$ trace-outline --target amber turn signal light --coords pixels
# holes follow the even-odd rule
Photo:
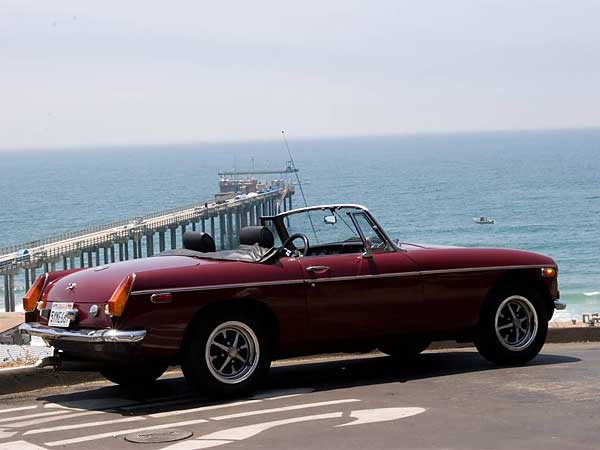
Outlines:
[[[546,268],[542,268],[542,276],[545,277],[550,278],[556,276],[556,269],[552,267],[544,267]]]
[[[39,301],[41,300],[42,295],[45,284],[48,277],[47,272],[37,278],[35,282],[27,292],[23,298],[23,307],[26,312],[31,312],[35,310]]]
[[[106,306],[106,311],[108,315],[113,316],[119,316],[122,314],[129,296],[130,291],[132,286],[135,279],[135,274],[129,274],[122,280],[116,289],[111,296]]]

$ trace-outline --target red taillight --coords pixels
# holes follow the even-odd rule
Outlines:
[[[48,273],[45,273],[36,279],[36,280],[29,290],[27,292],[23,298],[23,307],[26,312],[31,312],[35,310],[37,306],[38,301],[41,301],[42,293],[48,277]]]
[[[106,312],[111,316],[120,316],[124,309],[129,296],[129,294],[135,278],[135,274],[129,274],[122,280],[113,293],[110,298],[106,306]]]

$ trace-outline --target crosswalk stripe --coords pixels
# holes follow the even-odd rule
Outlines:
[[[212,417],[211,420],[224,420],[245,417],[265,414],[297,410],[325,406],[335,405],[353,402],[360,402],[360,399],[344,399],[340,400],[329,401],[301,404],[297,405],[282,407],[259,410],[238,413],[222,416]]]
[[[4,418],[0,419],[1,424],[2,423],[18,421],[26,419],[31,419],[40,417],[53,416],[66,414],[70,411],[64,411],[56,411],[32,414],[21,416]]]
[[[149,416],[153,418],[159,418],[185,414],[207,411],[224,408],[231,407],[240,406],[262,402],[262,400],[248,400],[244,401],[222,404],[201,407],[182,410],[169,411],[160,413],[150,414]]]
[[[45,450],[43,447],[37,446],[26,441],[21,440],[19,441],[15,441],[3,443],[0,444],[0,450]]]
[[[117,397],[111,397],[107,398],[98,398],[67,401],[61,404],[49,403],[44,406],[46,408],[54,408],[78,410],[83,410],[81,409],[89,410],[93,409],[97,410],[104,409],[112,409],[134,404],[139,404],[139,402]]]
[[[109,437],[114,437],[134,433],[162,429],[181,427],[208,422],[204,419],[195,419],[195,420],[173,423],[164,424],[140,428],[131,429],[116,431],[93,435],[91,435],[75,438],[67,439],[58,441],[48,442],[44,444],[51,447],[68,445],[97,440]]]
[[[137,421],[146,420],[144,417],[135,416],[137,417],[129,417],[121,419],[91,422],[68,425],[59,426],[46,428],[36,429],[25,432],[23,435],[28,435],[45,433],[57,431],[63,431],[82,428],[88,428],[98,426]]]
[[[34,409],[38,407],[34,405],[34,406],[17,407],[15,408],[0,410],[0,414],[15,412],[21,411]]]
[[[103,414],[105,411],[89,411],[85,412],[80,412],[55,416],[47,418],[35,419],[28,421],[23,422],[19,421],[3,425],[4,427],[22,428],[32,426],[37,426],[46,423],[63,420],[85,416]]]
[[[293,389],[284,389],[267,391],[258,393],[252,396],[251,399],[276,400],[292,397],[314,392],[316,390],[313,388],[295,388]]]

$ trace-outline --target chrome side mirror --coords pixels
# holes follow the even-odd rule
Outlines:
[[[371,258],[373,257],[373,253],[372,250],[373,246],[371,240],[367,238],[365,238],[364,244],[365,250],[362,254],[362,257],[365,258]]]

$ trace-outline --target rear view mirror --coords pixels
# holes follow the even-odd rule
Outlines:
[[[336,223],[337,221],[337,219],[335,215],[329,215],[324,217],[324,221],[326,224],[330,224],[332,225]]]

